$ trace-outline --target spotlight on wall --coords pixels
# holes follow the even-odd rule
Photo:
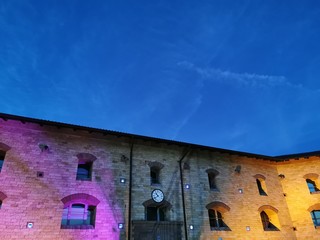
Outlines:
[[[185,187],[186,189],[190,189],[190,184],[186,184]]]
[[[45,143],[41,143],[40,142],[39,147],[42,152],[48,150],[49,149],[48,145],[44,144]]]
[[[250,229],[251,231],[250,226],[246,226],[246,231],[250,231]]]
[[[124,223],[118,223],[118,229],[123,229],[124,227]]]
[[[237,165],[235,169],[236,174],[237,173],[240,173],[241,171],[241,166],[239,165]]]
[[[34,223],[32,222],[27,222],[26,228],[27,227],[29,229],[33,228]]]
[[[192,230],[194,229],[194,226],[193,225],[189,225],[189,229]]]
[[[238,192],[241,194],[243,194],[243,189],[238,189]]]
[[[124,184],[126,181],[126,179],[122,177],[120,179],[120,183]]]
[[[285,177],[285,175],[283,174],[279,174],[278,177],[282,179],[286,178]]]

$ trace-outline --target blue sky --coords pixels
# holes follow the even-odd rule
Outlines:
[[[171,0],[143,1],[119,0],[115,1],[55,0],[1,0],[0,5],[0,85],[1,94],[0,112],[112,130],[268,155],[275,155],[320,150],[320,24],[320,2],[307,0],[247,1],[224,0],[182,1]]]

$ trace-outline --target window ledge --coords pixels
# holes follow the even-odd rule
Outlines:
[[[310,192],[310,194],[320,194],[320,191],[313,191],[315,192]]]
[[[61,225],[61,229],[83,229],[81,230],[90,229],[94,229],[94,226],[92,225]]]
[[[213,192],[220,192],[219,189],[215,188],[210,188],[210,191]]]
[[[315,229],[320,229],[320,226],[315,226]]]
[[[281,231],[279,229],[267,228],[268,229],[264,229],[264,231]]]
[[[228,227],[211,227],[211,231],[230,231],[232,230]]]
[[[87,179],[83,178],[76,178],[77,181],[92,181],[92,179],[90,178]]]
[[[152,186],[161,187],[162,186],[161,183],[151,183],[150,185]]]

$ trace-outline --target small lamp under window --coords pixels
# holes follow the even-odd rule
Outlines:
[[[27,222],[26,228],[27,227],[29,229],[33,228],[34,223],[32,222]]]
[[[124,227],[124,223],[118,223],[118,229],[123,229]]]

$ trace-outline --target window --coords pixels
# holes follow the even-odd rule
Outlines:
[[[271,223],[269,217],[266,213],[267,212],[262,211],[260,214],[262,223],[263,225],[264,230],[267,231],[278,231],[278,229],[275,225]]]
[[[210,190],[213,190],[218,191],[218,189],[216,183],[216,178],[219,173],[219,172],[213,169],[210,169],[206,170],[206,171],[208,175],[208,178]]]
[[[256,178],[256,182],[259,193],[262,196],[267,196],[266,186],[265,181],[266,178],[264,176],[260,174],[256,174],[254,177]]]
[[[148,221],[168,221],[170,217],[170,215],[169,217],[170,212],[169,210],[173,207],[172,206],[168,201],[164,200],[160,203],[158,203],[154,202],[151,198],[143,203],[143,205],[145,208],[145,220]]]
[[[319,191],[319,190],[316,185],[315,181],[314,181],[310,179],[306,179],[307,185],[309,189],[310,193],[316,192]]]
[[[220,229],[227,228],[227,225],[223,222],[222,215],[219,211],[211,209],[208,210],[208,211],[210,226],[212,230],[216,230]]]
[[[310,212],[313,223],[315,227],[319,227],[320,225],[320,210],[314,210]]]
[[[93,155],[88,153],[80,153],[77,155],[78,161],[77,175],[76,178],[78,180],[86,180],[90,181],[92,178],[92,173],[93,163],[96,159],[97,158]]]
[[[260,179],[256,179],[256,181],[259,192],[260,195],[267,196],[267,194],[263,188],[262,185],[262,181]]]
[[[99,200],[92,196],[84,193],[79,193],[81,194],[76,194],[70,195],[66,197],[61,200],[64,204],[61,222],[61,228],[64,229],[76,228],[83,229],[89,229],[94,228],[95,224],[96,208],[99,202]]]
[[[227,215],[227,213],[230,209],[227,205],[221,202],[216,202],[218,201],[210,203],[206,206],[208,210],[208,214],[210,229],[214,231],[230,231],[230,229],[227,225],[224,219],[224,215]]]
[[[95,211],[96,207],[85,204],[81,204],[75,203],[65,207],[63,211],[62,219],[61,224],[62,228],[64,228],[64,226],[89,226],[93,228],[94,227],[94,223]]]
[[[0,172],[1,172],[3,165],[5,157],[5,152],[0,150]]]
[[[161,170],[164,166],[164,165],[158,162],[149,162],[150,172],[150,184],[152,185],[156,185],[161,183],[160,180],[160,174]]]
[[[86,163],[79,163],[78,165],[77,174],[77,178],[75,179],[80,180],[91,180],[92,163],[93,162],[90,162]]]
[[[161,206],[155,206],[151,207],[146,207],[146,220],[149,221],[165,221],[165,209],[160,207]]]
[[[260,216],[262,224],[264,231],[279,231],[280,225],[278,217],[278,210],[273,207],[269,205],[263,205],[265,206],[260,207],[258,211],[260,212]]]
[[[210,189],[215,190],[213,189],[217,189],[215,181],[215,177],[217,177],[213,174],[215,173],[208,173],[208,176]]]
[[[0,209],[1,209],[3,202],[4,199],[7,198],[6,194],[5,194],[2,192],[0,192]]]
[[[150,172],[150,176],[151,184],[160,184],[160,179],[159,174],[160,176],[160,170],[156,167],[151,167]]]

